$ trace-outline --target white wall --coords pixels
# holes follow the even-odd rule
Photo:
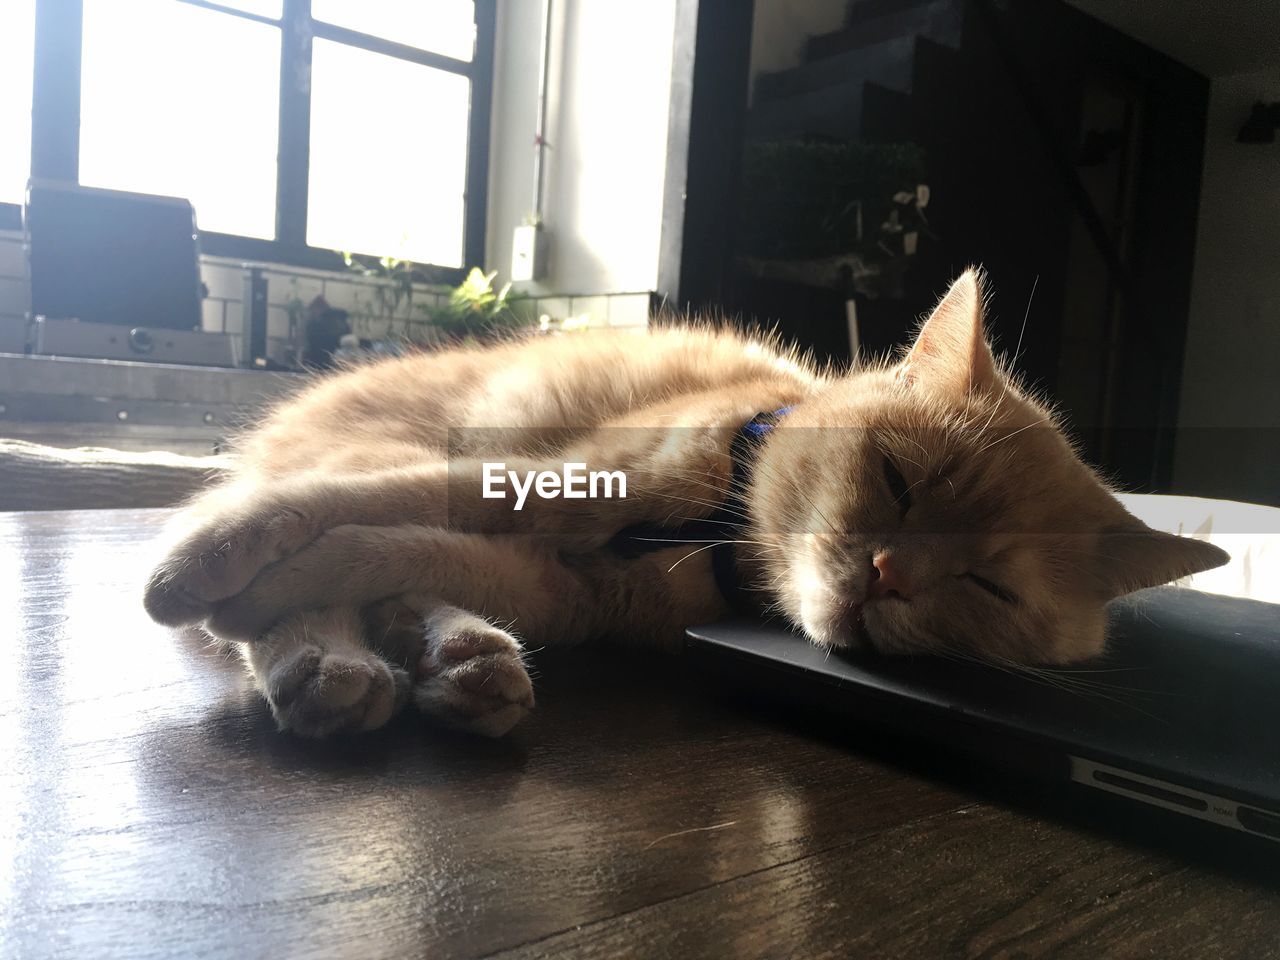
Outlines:
[[[544,221],[550,244],[549,275],[532,289],[544,292],[593,294],[654,289],[657,278],[676,0],[623,3],[612,0],[553,0],[553,39],[550,69]],[[533,143],[536,126],[541,3],[536,0],[499,0],[487,244],[487,265],[505,279],[510,269],[512,232],[533,210]]]
[[[1175,454],[1175,482],[1177,490],[1280,502],[1280,383],[1280,143],[1261,145],[1235,143],[1235,138],[1254,100],[1280,101],[1280,63],[1267,70],[1212,80],[1195,265],[1181,396],[1180,427],[1184,429]]]

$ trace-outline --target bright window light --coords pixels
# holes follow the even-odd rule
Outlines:
[[[472,60],[475,38],[473,0],[360,0],[312,0],[311,11],[315,19],[338,26],[465,61]]]
[[[257,15],[279,20],[283,12],[283,0],[215,0],[221,5]]]
[[[30,167],[32,86],[34,66],[34,16],[35,0],[0,0],[0,203],[23,203]]]
[[[280,28],[170,0],[84,0],[80,162],[80,180],[83,185],[188,198],[195,206],[199,229],[267,239],[274,238],[279,105]]]
[[[316,39],[313,49],[311,134],[307,241],[311,246],[376,255],[452,267],[462,267],[465,177],[470,87],[468,78],[352,47]]]

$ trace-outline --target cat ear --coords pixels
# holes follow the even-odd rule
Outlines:
[[[1113,597],[1149,587],[1156,586],[1223,565],[1230,561],[1230,555],[1219,547],[1205,541],[1158,531],[1149,527],[1130,514],[1123,523],[1103,530],[1099,537],[1095,571],[1104,595]]]
[[[995,361],[984,335],[982,277],[977,269],[969,268],[955,281],[919,332],[913,346],[898,372],[899,377],[909,383],[924,382],[961,393],[998,388],[1000,382]]]

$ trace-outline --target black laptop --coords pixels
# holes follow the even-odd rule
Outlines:
[[[975,754],[996,764],[1064,780],[1280,842],[1280,605],[1162,586],[1115,601],[1107,655],[1069,668],[1050,668],[1027,676],[970,663],[927,657],[887,657],[869,653],[843,654],[820,649],[777,623],[733,621],[688,630],[687,646],[694,659],[723,682],[747,692],[835,713],[854,723],[877,724]]]

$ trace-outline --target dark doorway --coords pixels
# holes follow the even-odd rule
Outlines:
[[[862,353],[883,353],[904,342],[951,278],[970,263],[984,264],[990,278],[989,325],[1000,349],[1018,352],[1017,367],[1029,383],[1055,397],[1088,456],[1130,489],[1167,490],[1190,289],[1208,87],[1206,78],[1067,5],[1051,0],[851,0],[832,30],[806,38],[795,65],[752,75],[747,4],[683,0],[697,29],[687,38],[689,144],[673,143],[673,163],[683,163],[678,211],[669,195],[664,244],[664,291],[682,305],[726,311],[744,325],[775,328],[825,360],[849,361],[851,316],[855,318]]]

